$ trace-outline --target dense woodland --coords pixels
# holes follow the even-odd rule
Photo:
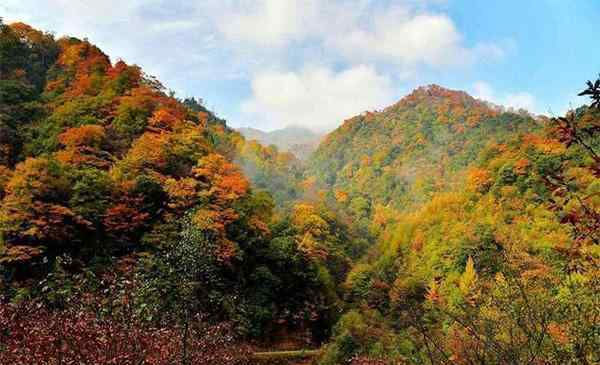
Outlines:
[[[584,87],[591,104],[552,119],[505,109],[435,85],[420,88],[385,110],[356,115],[327,136],[307,160],[243,137],[194,98],[182,100],[137,66],[110,58],[86,39],[59,38],[21,23],[0,25],[0,364],[254,364],[253,352],[276,349],[321,349],[315,364],[600,364],[600,80]]]

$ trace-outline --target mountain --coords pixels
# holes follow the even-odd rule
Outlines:
[[[139,67],[112,59],[88,40],[54,36],[21,23],[5,25],[0,18],[0,344],[0,364],[76,363],[95,364],[207,364],[306,363],[310,355],[318,365],[450,364],[598,364],[600,303],[600,80],[586,84],[592,104],[551,119],[505,110],[462,93],[435,85],[421,87],[383,111],[354,116],[325,138],[304,164],[292,154],[250,138],[287,145],[314,140],[315,134],[296,128],[269,133],[246,129],[247,139],[192,97],[181,101]]]
[[[0,364],[54,362],[52,352],[37,353],[29,336],[11,335],[35,325],[40,341],[52,335],[66,336],[64,361],[82,363],[144,363],[169,364],[181,362],[181,343],[190,343],[189,355],[194,364],[236,363],[246,353],[249,339],[266,342],[273,333],[287,332],[286,341],[307,346],[326,337],[340,308],[339,287],[357,254],[352,231],[325,205],[317,201],[301,201],[303,171],[295,156],[244,138],[193,98],[179,100],[138,66],[112,60],[92,42],[71,37],[59,38],[21,23],[5,25],[0,18],[0,233],[0,322],[16,324],[0,334],[0,341],[15,350],[0,351]],[[108,351],[110,344],[86,334],[104,332],[125,340],[119,350]],[[114,356],[105,361],[93,357]],[[67,327],[50,327],[59,322]],[[77,349],[91,349],[82,355]]]
[[[254,128],[246,127],[237,129],[246,139],[259,141],[262,145],[275,145],[279,150],[291,152],[302,160],[306,160],[309,156],[317,147],[322,135],[316,133],[307,128],[290,126],[282,129],[266,132]]]
[[[591,311],[599,315],[600,281],[591,278],[599,276],[600,255],[597,249],[600,239],[600,178],[600,110],[583,107],[557,119],[535,118],[525,113],[506,112],[463,93],[433,85],[422,87],[381,112],[358,115],[327,136],[308,162],[308,174],[313,176],[330,199],[352,218],[352,224],[378,238],[347,276],[344,284],[349,310],[339,319],[334,335],[325,350],[321,364],[360,363],[372,364],[392,362],[416,364],[524,363],[532,359],[550,363],[597,363],[594,347],[600,345],[598,339],[589,341],[577,338],[591,338],[596,318],[582,314]],[[588,84],[586,95],[600,95],[600,81]],[[563,346],[581,346],[581,356]]]
[[[237,129],[237,131],[241,133],[244,137],[250,140],[255,140],[259,141],[264,140],[268,137],[268,132],[261,131],[261,130],[249,127],[242,127]]]
[[[367,112],[347,120],[338,128],[326,136],[308,162],[308,174],[316,177],[319,182],[343,198],[356,217],[369,218],[377,204],[390,205],[396,208],[406,208],[412,204],[428,200],[432,192],[447,189],[461,182],[457,179],[463,170],[477,159],[478,153],[489,143],[499,143],[516,135],[533,131],[540,128],[540,124],[530,115],[507,112],[476,99],[461,91],[451,90],[435,85],[418,88],[395,104],[379,112]]]

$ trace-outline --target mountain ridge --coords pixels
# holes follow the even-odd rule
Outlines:
[[[279,150],[292,153],[301,160],[306,160],[311,153],[316,149],[320,141],[324,136],[307,128],[298,126],[289,126],[282,128],[267,132],[251,127],[241,127],[236,130],[250,140],[254,139],[265,145],[275,145]]]
[[[592,104],[551,120],[497,107],[463,92],[432,85],[420,87],[384,110],[355,115],[327,136],[304,164],[289,152],[246,138],[192,97],[181,101],[139,67],[111,59],[89,41],[66,37],[59,39],[21,23],[5,26],[0,17],[0,61],[0,88],[0,344],[0,363],[173,364],[248,364],[260,357],[268,362],[312,354],[319,365],[526,363],[555,364],[598,363],[600,303],[600,80],[587,85]],[[302,128],[275,133],[297,140]],[[316,348],[320,351],[260,351]]]
[[[505,111],[476,98],[463,91],[452,90],[436,85],[420,86],[395,103],[377,112],[366,112],[345,120],[342,125],[327,135],[308,161],[309,174],[314,175],[323,185],[351,194],[349,199],[362,197],[368,200],[366,211],[372,212],[372,204],[393,202],[398,207],[409,203],[406,198],[407,192],[416,187],[415,176],[429,181],[416,184],[431,184],[435,175],[444,176],[443,184],[448,186],[458,182],[454,177],[472,161],[487,142],[506,140],[514,134],[534,131],[543,125],[528,114]],[[421,187],[419,192],[407,194],[425,197],[427,188]],[[370,213],[358,214],[366,218]]]

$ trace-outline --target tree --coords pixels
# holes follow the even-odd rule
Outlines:
[[[35,248],[38,254],[46,250],[53,252],[61,252],[69,247],[74,248],[81,243],[85,232],[89,231],[91,223],[74,213],[68,206],[66,200],[71,190],[70,183],[62,165],[53,160],[39,158],[29,159],[17,166],[13,176],[6,185],[6,195],[0,208],[0,221],[5,243],[10,246],[19,247],[25,246]],[[33,257],[26,258],[11,256],[9,249],[2,258],[6,262],[19,261],[26,261]],[[35,251],[28,249],[30,253]]]

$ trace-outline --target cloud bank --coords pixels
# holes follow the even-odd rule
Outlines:
[[[265,120],[267,128],[273,128],[279,126],[281,120],[287,120],[290,124],[306,126],[321,132],[330,130],[335,123],[367,110],[385,106],[391,102],[392,90],[389,79],[379,74],[370,66],[360,65],[337,73],[325,67],[308,68],[297,72],[266,72],[256,75],[252,82],[252,97],[243,103],[243,112],[257,119]]]
[[[517,110],[522,109],[535,113],[537,112],[537,107],[535,97],[529,93],[523,92],[508,93],[499,95],[487,82],[479,81],[473,84],[471,92],[474,97]]]

